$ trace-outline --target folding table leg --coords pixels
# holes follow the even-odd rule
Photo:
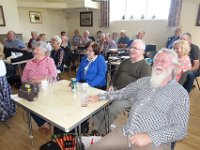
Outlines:
[[[29,133],[29,137],[31,141],[31,145],[33,148],[34,142],[33,136],[32,125],[31,118],[31,114],[29,110],[27,110],[27,115],[28,119],[27,117],[28,121],[28,127]]]

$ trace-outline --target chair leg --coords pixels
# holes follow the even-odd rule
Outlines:
[[[200,88],[197,77],[195,79],[198,87],[199,89],[200,92]]]

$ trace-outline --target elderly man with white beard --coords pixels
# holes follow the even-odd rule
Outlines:
[[[186,136],[187,132],[188,123],[189,115],[189,97],[187,91],[179,84],[178,84],[174,78],[174,74],[176,67],[178,63],[178,59],[177,55],[174,51],[166,49],[162,49],[155,55],[152,71],[152,76],[142,78],[128,85],[124,88],[117,91],[107,92],[89,97],[88,99],[90,102],[94,102],[105,99],[116,100],[124,100],[131,99],[133,102],[129,115],[127,122],[122,126],[116,128],[98,142],[93,144],[88,150],[123,150],[127,149],[132,150],[170,150],[170,146],[171,142],[177,141],[182,139]]]

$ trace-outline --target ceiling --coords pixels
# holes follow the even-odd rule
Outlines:
[[[71,11],[72,10],[77,11],[82,10],[95,9],[99,9],[99,3],[91,0],[17,0],[18,7],[23,8],[39,8],[56,9],[63,9]]]

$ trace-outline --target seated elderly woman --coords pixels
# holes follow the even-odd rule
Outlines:
[[[182,40],[178,40],[174,42],[173,47],[174,51],[178,54],[179,60],[179,61],[176,72],[176,79],[178,83],[180,79],[184,72],[185,72],[191,69],[191,61],[188,55],[190,50],[190,47],[186,41]]]
[[[11,94],[11,90],[10,86],[7,81],[6,76],[6,68],[3,60],[4,56],[3,50],[4,50],[2,43],[0,43],[0,121],[5,121],[11,117],[16,113],[16,109],[14,101],[12,100],[10,96]]]
[[[60,46],[64,51],[65,55],[64,56],[64,63],[66,66],[70,66],[71,59],[72,57],[71,58],[72,54],[72,51],[69,44],[68,43],[68,37],[67,36],[63,36],[61,37],[62,41],[61,46]]]
[[[51,52],[51,55],[50,55],[54,60],[57,70],[60,70],[57,72],[62,72],[64,68],[64,61],[65,53],[64,51],[60,46],[62,42],[61,38],[57,35],[53,36],[51,40],[53,49]]]
[[[47,50],[48,52],[47,44],[44,42],[40,42],[40,41],[36,43],[35,48],[33,52],[34,58],[28,62],[27,63],[24,69],[22,79],[23,82],[27,82],[36,83],[40,84],[42,80],[56,79],[57,76],[56,67],[54,63],[54,60],[48,56],[47,55]],[[45,121],[37,116],[33,114],[32,115],[32,116],[40,128],[40,129],[46,131],[44,132],[48,132],[50,131],[49,124]]]
[[[86,48],[87,52],[87,56],[84,57],[81,62],[78,70],[76,76],[77,81],[80,82],[87,82],[90,86],[95,87],[101,89],[106,89],[106,74],[107,68],[104,57],[101,55],[100,54],[100,47],[98,43],[92,42],[91,41],[87,43]]]

